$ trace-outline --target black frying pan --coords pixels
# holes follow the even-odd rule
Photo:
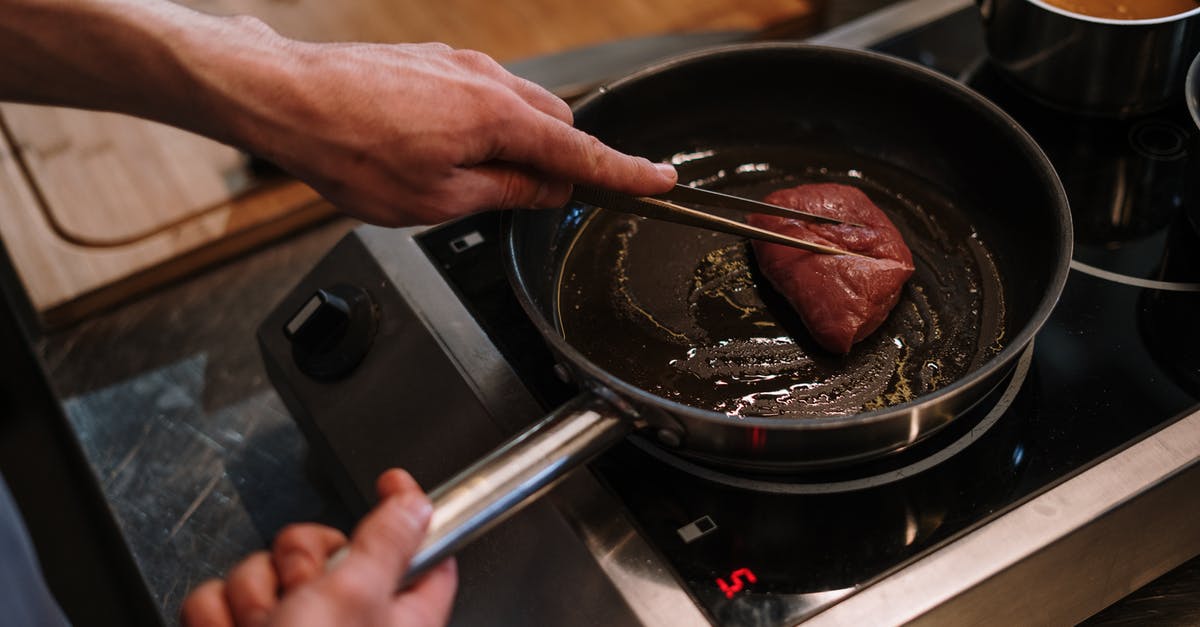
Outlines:
[[[581,395],[437,491],[431,533],[411,568],[418,573],[635,428],[649,430],[661,443],[707,463],[759,470],[782,470],[845,463],[898,451],[937,430],[978,402],[1002,379],[1051,312],[1068,274],[1072,229],[1065,195],[1049,162],[1027,134],[996,107],[954,81],[920,67],[871,53],[789,44],[762,44],[715,49],[662,63],[596,91],[576,106],[576,124],[622,151],[678,162],[683,179],[750,196],[802,182],[834,180],[858,185],[892,216],[915,253],[917,272],[886,325],[843,358],[821,353],[755,269],[747,244],[702,231],[635,219],[575,204],[559,210],[514,212],[508,222],[510,276],[519,300],[552,349],[580,383]]]

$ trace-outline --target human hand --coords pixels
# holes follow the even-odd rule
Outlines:
[[[277,536],[271,552],[255,552],[231,570],[226,581],[212,580],[199,586],[185,599],[181,614],[182,623],[189,627],[212,627],[276,625],[307,626],[402,625],[408,627],[437,627],[447,622],[457,583],[454,559],[447,560],[404,591],[396,592],[396,586],[424,535],[431,513],[431,505],[410,475],[395,468],[384,473],[376,483],[381,502],[360,523],[349,542],[350,548],[346,557],[326,572],[328,557],[348,543],[344,535],[335,529],[315,524],[290,525]]]
[[[208,16],[171,2],[139,0],[79,0],[55,3],[51,11],[43,1],[16,2],[0,23],[0,57],[12,71],[0,71],[0,98],[120,112],[151,119],[198,133],[262,156],[307,183],[348,214],[382,225],[434,223],[478,210],[519,207],[555,207],[566,202],[572,183],[586,183],[638,195],[666,192],[677,177],[673,168],[619,153],[572,126],[572,113],[565,103],[537,85],[511,74],[485,54],[433,44],[308,43],[284,38],[256,18]]]
[[[677,178],[673,167],[618,153],[593,137],[572,127],[572,112],[564,102],[536,84],[515,76],[483,53],[454,49],[442,44],[311,44],[280,39],[281,60],[267,65],[270,75],[234,92],[243,114],[228,118],[245,145],[307,183],[347,213],[373,223],[391,226],[419,223],[436,223],[478,210],[523,207],[543,208],[560,206],[568,200],[572,183],[588,183],[643,196],[667,191]]]

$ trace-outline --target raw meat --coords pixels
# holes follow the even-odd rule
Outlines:
[[[900,233],[883,212],[859,189],[843,184],[821,183],[803,185],[774,192],[765,198],[766,202],[815,214],[860,223],[862,227],[783,218],[758,214],[750,215],[747,221],[752,225],[798,238],[858,253],[867,257],[817,254],[780,245],[754,241],[754,247],[760,268],[775,287],[795,308],[816,341],[830,352],[847,354],[853,344],[867,337],[881,325],[897,302],[902,288],[914,271],[912,256]]]

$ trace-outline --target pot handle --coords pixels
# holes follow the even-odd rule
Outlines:
[[[620,440],[632,430],[632,423],[622,417],[615,409],[592,394],[585,392],[574,398],[540,421],[512,438],[472,465],[448,480],[430,493],[433,511],[426,536],[410,563],[408,570],[398,585],[402,589],[467,544],[533,501],[573,470]],[[336,565],[345,555],[348,545],[329,559],[327,569]]]

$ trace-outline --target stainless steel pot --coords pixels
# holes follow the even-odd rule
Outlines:
[[[1200,50],[1200,8],[1164,18],[1133,20],[1120,20],[1090,17],[1066,11],[1037,0],[977,0],[990,57],[1003,73],[1026,92],[1047,104],[1068,110],[1098,115],[1123,117],[1156,110],[1169,104],[1182,92],[1187,65]]]

